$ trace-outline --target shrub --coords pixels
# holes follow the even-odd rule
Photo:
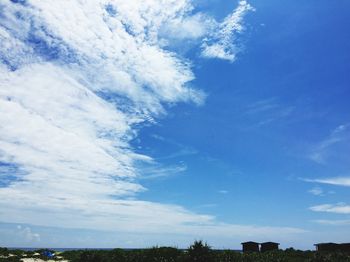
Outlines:
[[[200,239],[200,241],[196,241],[188,248],[187,253],[189,261],[198,262],[209,262],[214,261],[214,254],[211,249],[209,245],[207,243],[203,243]]]

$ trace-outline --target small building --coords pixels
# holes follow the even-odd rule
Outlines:
[[[340,250],[341,246],[339,244],[333,243],[317,243],[319,244],[315,244],[316,248],[316,251],[324,252],[322,251],[329,252],[335,252]]]
[[[251,241],[246,242],[241,243],[242,245],[242,251],[245,252],[259,252],[259,243]]]
[[[261,243],[261,246],[260,251],[263,252],[277,250],[279,249],[279,243],[271,242],[263,242],[265,243]]]

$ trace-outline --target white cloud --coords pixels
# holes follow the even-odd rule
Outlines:
[[[24,227],[24,228],[20,225],[18,225],[17,228],[17,232],[16,232],[19,237],[23,240],[30,243],[35,242],[40,242],[40,234],[36,233],[33,233],[30,227]]]
[[[200,39],[208,35],[208,32],[212,32],[218,26],[217,22],[213,19],[203,14],[199,13],[189,17],[179,17],[170,21],[170,23],[165,24],[161,30],[162,36],[171,40],[181,41],[186,40],[195,40]],[[170,45],[173,43],[167,43]]]
[[[103,205],[113,197],[120,198],[145,190],[135,179],[139,175],[134,165],[139,161],[151,161],[150,157],[135,154],[128,142],[137,135],[133,125],[151,119],[164,111],[162,106],[163,102],[192,101],[200,103],[203,97],[201,92],[190,88],[187,84],[193,77],[189,64],[172,53],[163,50],[156,43],[158,30],[165,21],[187,12],[190,8],[189,1],[175,1],[161,3],[157,1],[138,1],[131,4],[124,1],[96,1],[85,3],[78,1],[53,2],[33,0],[24,5],[7,1],[0,3],[3,13],[0,34],[5,44],[1,46],[0,53],[7,66],[1,66],[0,115],[0,135],[1,161],[18,166],[22,172],[13,171],[11,176],[19,178],[8,187],[0,189],[1,203],[5,208],[9,202],[16,213],[28,206],[42,210],[62,210],[64,206],[70,206],[72,213],[91,208],[87,203],[81,204],[80,199],[89,200],[107,208],[116,209],[112,204]],[[9,221],[9,214],[2,214],[2,220]],[[117,12],[108,12],[107,4]],[[155,203],[155,209],[164,207]],[[178,210],[179,217],[184,214]]]
[[[309,208],[311,210],[317,212],[337,213],[340,214],[350,214],[350,205],[347,205],[343,203],[340,203],[336,204],[325,204],[313,206]]]
[[[308,192],[316,196],[320,196],[324,195],[324,193],[322,189],[323,188],[317,187],[313,187],[315,188],[310,189]]]
[[[204,39],[202,46],[202,56],[208,58],[217,58],[227,60],[232,62],[234,61],[239,50],[236,44],[235,39],[236,35],[240,33],[244,30],[243,21],[244,16],[250,11],[255,10],[246,0],[241,0],[238,7],[234,11],[233,13],[227,16],[221,24],[212,33],[208,38]]]
[[[184,13],[188,8],[189,3],[185,1],[174,2],[138,1],[126,5],[124,1],[94,1],[82,4],[78,1],[62,1],[53,3],[49,1],[37,1],[31,0],[32,8],[15,5],[10,3],[3,5],[3,12],[6,16],[6,30],[17,41],[25,42],[27,47],[34,49],[42,58],[57,57],[64,63],[70,62],[70,68],[74,72],[78,69],[82,75],[81,81],[89,81],[89,88],[94,91],[115,92],[132,100],[139,110],[157,113],[162,111],[161,102],[192,101],[200,103],[203,96],[200,91],[195,91],[187,86],[187,82],[191,81],[194,77],[187,63],[177,58],[175,54],[164,51],[154,43],[157,39],[156,33],[163,23],[180,13]],[[115,16],[110,16],[104,7],[108,4],[113,5],[118,12]],[[21,54],[14,50],[16,57]],[[16,18],[19,12],[21,19]]]
[[[303,181],[316,183],[327,184],[339,186],[350,186],[350,177],[328,177],[330,178],[325,178],[307,179],[303,179]]]
[[[203,102],[204,96],[202,92],[191,87],[190,83],[194,78],[190,63],[176,54],[162,48],[160,32],[164,24],[181,22],[187,33],[180,37],[184,38],[193,30],[192,38],[202,37],[209,26],[199,26],[206,18],[209,24],[215,22],[203,14],[192,14],[191,1],[179,0],[160,1],[156,0],[136,1],[115,0],[83,1],[68,1],[29,0],[24,4],[4,0],[0,4],[2,14],[0,21],[0,58],[3,63],[0,67],[0,162],[8,164],[1,171],[12,177],[11,183],[0,188],[0,221],[72,228],[83,228],[115,231],[204,235],[232,234],[253,235],[276,234],[298,234],[305,231],[295,228],[246,226],[220,223],[212,216],[195,213],[180,206],[137,200],[137,193],[146,190],[139,182],[140,171],[135,168],[140,161],[153,162],[151,157],[138,154],[129,145],[130,140],[137,136],[136,125],[146,121],[153,121],[160,114],[165,113],[163,104],[185,101],[199,104]],[[220,25],[222,30],[217,40],[227,56],[232,56],[233,47],[229,41],[235,32],[241,31],[242,14],[252,8],[243,0],[237,10]],[[26,227],[23,232],[34,240],[41,238]],[[183,165],[176,172],[185,170]],[[209,44],[215,46],[215,40]]]
[[[324,225],[339,226],[345,226],[350,225],[350,220],[314,220],[313,222]]]

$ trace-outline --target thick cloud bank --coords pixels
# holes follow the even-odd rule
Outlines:
[[[204,56],[234,60],[234,33],[242,29],[242,17],[251,8],[245,1],[241,1],[237,9],[221,23],[201,13],[194,13],[190,0],[140,0],[135,1],[115,0],[76,1],[66,0],[55,1],[43,0],[3,0],[0,4],[0,168],[1,175],[0,192],[0,221],[36,224],[46,226],[72,227],[141,232],[203,234],[262,233],[301,232],[297,229],[283,228],[264,228],[219,224],[213,217],[194,213],[181,207],[137,200],[135,194],[146,189],[136,181],[138,173],[134,166],[137,161],[151,161],[151,157],[135,154],[128,142],[136,136],[135,126],[144,122],[151,121],[164,112],[164,103],[188,102],[203,103],[204,93],[189,86],[194,77],[189,62],[169,50],[170,40],[176,38],[183,39],[188,38],[202,41]]]

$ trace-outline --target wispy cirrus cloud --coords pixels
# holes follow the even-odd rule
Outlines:
[[[344,143],[350,139],[348,130],[349,128],[349,124],[343,124],[345,125],[340,125],[333,130],[331,132],[329,136],[315,145],[316,146],[313,146],[308,155],[308,158],[320,164],[325,164],[332,153],[331,150],[334,147],[340,144]]]
[[[165,167],[155,162],[147,166],[143,165],[140,169],[141,169],[140,173],[143,175],[139,178],[142,179],[155,179],[164,178],[177,175],[183,173],[187,170],[187,166],[183,163],[179,163],[178,165],[166,166]]]
[[[243,113],[249,117],[254,116],[259,116],[260,121],[256,124],[259,126],[263,126],[282,119],[288,118],[295,110],[295,106],[283,105],[279,99],[275,97],[267,98],[268,99],[259,100],[248,105],[247,104],[246,111]]]
[[[168,147],[172,147],[174,151],[166,155],[159,156],[157,159],[162,159],[160,160],[168,159],[181,158],[187,156],[194,155],[198,154],[198,150],[194,148],[180,143],[171,139],[166,138],[152,133],[151,137],[156,140],[161,142]]]

